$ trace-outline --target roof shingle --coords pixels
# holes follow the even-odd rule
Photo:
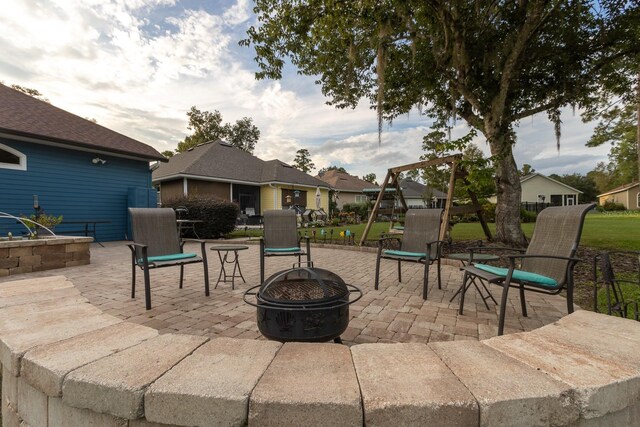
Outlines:
[[[166,160],[155,148],[63,110],[52,105],[4,85],[0,84],[0,132],[12,135],[25,137],[79,147],[91,148],[140,158],[147,160]]]

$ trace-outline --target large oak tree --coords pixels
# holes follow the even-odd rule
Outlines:
[[[459,116],[484,135],[489,144],[496,169],[495,177],[498,203],[496,210],[496,238],[506,243],[524,244],[524,237],[519,223],[520,189],[518,170],[512,151],[515,138],[514,126],[522,119],[544,111],[556,125],[556,135],[560,137],[560,108],[569,104],[582,106],[597,89],[601,74],[607,70],[606,65],[638,48],[637,43],[629,43],[631,15],[638,15],[637,4],[622,0],[577,1],[563,0],[474,1],[470,0],[364,0],[357,1],[285,0],[255,0],[260,26],[250,28],[245,45],[253,45],[260,70],[256,77],[280,79],[287,59],[303,74],[317,76],[323,92],[337,108],[355,107],[364,97],[377,109],[379,121],[390,120],[418,106],[432,117],[442,121]]]

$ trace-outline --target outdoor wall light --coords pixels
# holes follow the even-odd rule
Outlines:
[[[101,164],[103,165],[107,163],[107,161],[98,157],[96,157],[92,159],[92,163],[96,165]]]

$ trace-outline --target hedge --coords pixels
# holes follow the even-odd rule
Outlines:
[[[188,219],[201,220],[204,222],[196,225],[196,231],[200,237],[208,239],[221,237],[226,234],[230,233],[235,229],[236,221],[240,211],[238,205],[212,196],[204,196],[199,195],[176,198],[162,205],[168,207],[175,208],[179,206],[183,206],[188,210],[188,214],[184,215],[182,219]]]

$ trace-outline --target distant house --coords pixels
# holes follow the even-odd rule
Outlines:
[[[534,172],[526,175],[520,178],[521,188],[521,202],[531,204],[550,204],[554,206],[559,206],[574,205],[579,203],[579,196],[582,192],[572,187],[553,179],[539,173]],[[489,198],[492,203],[496,203],[496,196]]]
[[[338,209],[342,209],[345,204],[356,203],[363,203],[368,201],[368,196],[363,193],[363,189],[370,189],[379,188],[376,184],[370,183],[350,174],[336,170],[328,170],[323,175],[315,177],[327,183],[335,193],[335,199]]]
[[[0,211],[13,215],[34,214],[34,195],[38,195],[38,204],[47,214],[63,216],[64,221],[103,220],[108,222],[97,226],[97,238],[101,241],[124,239],[127,232],[128,215],[127,206],[155,206],[155,195],[151,186],[150,161],[165,160],[159,152],[150,146],[3,85],[0,85]],[[0,219],[0,233],[25,231],[12,221]],[[54,230],[59,234],[78,230],[79,224],[61,224]]]
[[[415,181],[411,179],[405,179],[400,182],[400,185],[403,197],[409,208],[427,208],[444,207],[447,198],[447,194],[441,191]],[[399,206],[399,200],[396,205]]]
[[[238,203],[242,212],[247,215],[261,215],[265,210],[276,209],[287,209],[295,205],[303,208],[316,209],[316,190],[320,189],[320,207],[328,211],[328,197],[329,185],[279,160],[264,161],[255,156],[219,140],[199,145],[185,152],[174,155],[167,163],[162,164],[153,171],[153,183],[159,191],[161,202],[166,202],[179,197],[191,195],[211,195],[226,200]]]
[[[636,181],[631,183],[620,186],[598,196],[598,203],[603,206],[606,201],[620,203],[624,205],[626,209],[633,210],[640,209],[640,182]]]

